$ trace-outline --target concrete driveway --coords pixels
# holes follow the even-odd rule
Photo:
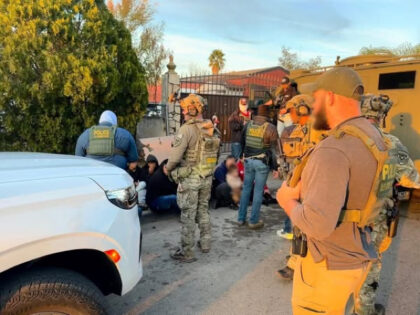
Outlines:
[[[282,266],[289,249],[288,241],[280,240],[275,233],[286,216],[277,205],[262,208],[262,218],[267,225],[261,231],[253,231],[235,226],[236,211],[224,208],[211,210],[213,238],[213,247],[210,253],[204,254],[197,251],[198,261],[190,264],[181,264],[170,259],[168,251],[178,245],[180,234],[180,225],[177,214],[171,213],[155,215],[146,212],[142,220],[144,240],[143,249],[144,277],[134,290],[124,297],[108,296],[111,314],[169,314],[173,315],[200,314],[291,314],[290,300],[292,284],[278,279],[275,274],[275,270]],[[410,315],[420,314],[420,252],[419,246],[420,238],[420,221],[412,219],[401,219],[398,236],[384,259],[384,266],[378,301],[387,306],[387,314]]]

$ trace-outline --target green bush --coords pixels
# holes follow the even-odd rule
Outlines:
[[[106,109],[112,110],[117,114],[120,126],[133,132],[147,105],[148,100],[144,69],[140,64],[132,47],[130,34],[120,22],[116,21],[102,0],[38,0],[34,1],[22,0],[1,0],[0,5],[0,150],[10,150],[67,153],[73,153],[77,138],[84,129],[96,123],[102,111]]]

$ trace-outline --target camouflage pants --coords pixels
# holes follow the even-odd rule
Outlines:
[[[386,209],[380,211],[378,218],[373,225],[371,236],[377,252],[378,254],[378,260],[372,264],[364,282],[360,290],[358,298],[358,302],[356,304],[356,313],[359,315],[371,315],[376,314],[374,305],[376,300],[376,295],[379,282],[380,274],[382,266],[381,258],[381,254],[379,252],[379,248],[383,240],[386,238],[388,229],[387,222]]]
[[[200,244],[203,249],[210,249],[211,237],[211,230],[209,210],[209,201],[211,193],[212,175],[204,179],[193,177],[184,178],[178,186],[177,203],[181,210],[181,222],[182,226],[181,231],[181,244],[184,254],[190,256],[194,256],[193,250],[195,243],[195,228],[197,223],[200,231]]]

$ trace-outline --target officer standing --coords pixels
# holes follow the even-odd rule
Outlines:
[[[308,150],[312,148],[323,139],[327,137],[326,131],[320,130],[316,130],[312,127],[312,123],[310,117],[312,110],[313,98],[308,95],[302,94],[294,97],[287,103],[285,109],[293,124],[285,129],[280,137],[282,149],[282,156],[279,160],[279,177],[285,180],[289,177],[293,170],[295,161],[303,156]],[[287,266],[277,271],[277,275],[286,280],[293,280],[293,272],[296,260],[296,255],[292,255],[287,260]],[[283,229],[277,231],[277,236],[290,240],[293,238],[291,222],[289,217],[286,217]]]
[[[344,314],[355,299],[358,290],[367,272],[369,263],[376,260],[377,256],[369,236],[370,230],[367,226],[371,223],[373,206],[381,195],[392,188],[392,179],[386,174],[381,174],[382,169],[393,167],[385,164],[388,154],[388,149],[380,132],[361,115],[360,106],[360,99],[363,92],[363,84],[358,74],[352,69],[345,67],[337,67],[324,73],[312,84],[307,86],[308,91],[313,91],[314,101],[314,129],[331,129],[329,136],[317,145],[294,170],[293,177],[302,167],[301,180],[295,187],[292,180],[282,185],[277,194],[277,200],[293,222],[294,227],[293,253],[298,254],[293,283],[292,305],[294,314],[312,314],[316,313],[335,314]]]
[[[279,136],[281,136],[283,129],[291,125],[290,117],[288,113],[287,115],[286,108],[286,104],[294,97],[299,94],[297,90],[296,83],[292,83],[288,77],[284,77],[281,82],[281,84],[275,93],[276,97],[276,104],[274,104],[278,110],[277,117],[277,127]]]
[[[220,140],[214,133],[214,128],[211,120],[203,120],[202,115],[204,101],[202,97],[191,93],[189,96],[181,100],[180,103],[184,116],[186,122],[181,127],[175,139],[167,164],[164,168],[164,172],[170,175],[174,181],[178,183],[177,198],[178,205],[181,210],[181,222],[182,226],[181,235],[181,247],[171,254],[171,258],[183,262],[192,262],[196,260],[194,256],[195,230],[196,222],[200,231],[200,240],[198,244],[202,252],[206,253],[210,251],[211,241],[211,231],[209,209],[209,201],[211,194],[212,177],[217,163]]]
[[[378,254],[378,260],[373,263],[360,290],[356,305],[356,313],[359,315],[368,315],[385,314],[385,307],[379,304],[375,304],[376,294],[379,284],[380,274],[382,267],[382,253],[387,250],[391,242],[393,236],[393,221],[398,217],[397,200],[395,194],[386,196],[376,207],[377,216],[372,225],[372,241]],[[409,155],[407,148],[402,144],[398,138],[383,131],[384,136],[390,146],[389,155],[389,159],[395,160],[395,182],[400,186],[408,188],[420,189],[420,177]],[[373,125],[380,129],[384,124],[386,116],[392,105],[392,101],[387,96],[383,95],[377,96],[370,94],[363,96],[361,104],[362,115],[368,119]]]
[[[243,189],[239,205],[238,220],[238,225],[245,225],[247,218],[247,211],[250,200],[252,189],[253,191],[253,197],[251,217],[248,226],[251,229],[257,229],[262,228],[265,224],[259,218],[263,195],[263,191],[270,169],[273,170],[273,175],[277,177],[276,147],[278,136],[276,128],[274,125],[268,122],[269,117],[269,107],[266,105],[260,105],[258,108],[258,115],[251,120],[245,127],[242,134],[242,145],[245,162],[245,169]]]
[[[134,138],[126,129],[117,127],[117,116],[112,111],[106,110],[101,115],[99,121],[99,125],[94,126],[84,131],[78,138],[74,155],[92,158],[98,160],[110,163],[125,170],[128,163],[133,164],[134,168],[138,159],[138,154]]]

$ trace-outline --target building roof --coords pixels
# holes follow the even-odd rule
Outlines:
[[[224,73],[222,74],[229,75],[233,75],[244,76],[251,75],[259,73],[264,73],[273,71],[280,70],[286,73],[287,75],[289,72],[289,71],[280,66],[274,66],[276,67],[271,67],[254,69],[238,71],[233,71]]]

